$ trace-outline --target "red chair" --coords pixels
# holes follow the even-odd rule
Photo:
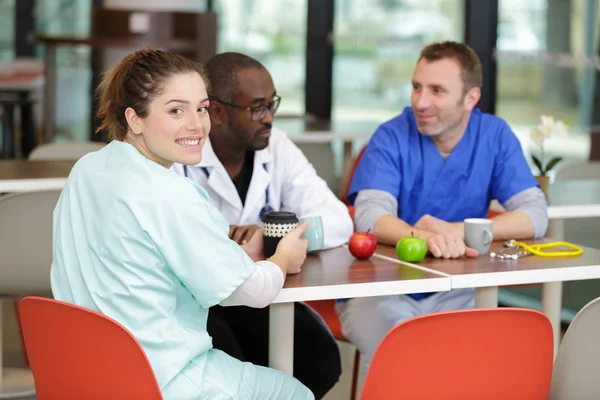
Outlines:
[[[339,198],[343,203],[347,205],[350,215],[354,221],[354,206],[348,203],[348,197],[352,180],[354,174],[358,164],[364,152],[366,147],[363,147],[354,160],[350,173],[346,181],[345,186]]]
[[[129,400],[162,400],[162,395],[150,364],[143,350],[135,338],[119,323],[97,312],[70,304],[50,299],[37,297],[27,297],[20,302],[20,310],[25,344],[35,383],[37,400],[71,400],[94,399]]]
[[[336,311],[335,310],[335,300],[319,300],[315,301],[310,301],[304,302],[312,308],[321,316],[332,333],[335,339],[347,343],[351,343],[342,333],[341,325]],[[360,361],[360,351],[356,349],[354,358],[351,387],[351,393],[350,400],[356,400],[356,393],[358,382],[358,377]]]
[[[495,210],[490,209],[488,212],[487,218],[491,218],[490,219],[499,215],[503,214],[503,211]]]
[[[553,355],[553,336],[550,321],[541,313],[534,310],[509,308],[463,310],[431,314],[410,319],[400,324],[388,333],[376,351],[367,375],[361,398],[365,400],[409,399],[457,399],[516,400],[523,399],[532,400],[548,398],[552,375]]]

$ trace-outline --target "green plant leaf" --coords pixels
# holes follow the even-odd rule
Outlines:
[[[545,172],[542,165],[541,161],[534,155],[532,155],[532,158],[534,163],[539,170],[541,174],[544,174]]]
[[[546,172],[549,171],[559,163],[563,159],[560,157],[555,157],[549,161],[546,167]]]

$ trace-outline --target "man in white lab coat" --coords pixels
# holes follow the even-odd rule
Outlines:
[[[269,72],[256,60],[238,53],[223,53],[212,58],[206,65],[207,74],[212,87],[209,92],[210,102],[211,132],[204,148],[202,162],[194,167],[173,166],[177,172],[190,178],[206,189],[212,202],[230,223],[230,237],[242,245],[261,224],[262,215],[269,210],[293,211],[299,217],[322,216],[325,248],[340,246],[347,242],[354,228],[346,206],[337,199],[303,154],[281,130],[272,127],[273,117],[281,100],[277,94]],[[295,321],[294,376],[312,390],[317,399],[322,398],[337,381],[341,372],[338,348],[330,333],[314,313],[305,304],[296,303]],[[268,309],[256,309],[245,307],[215,307],[211,308],[208,321],[208,331],[213,338],[213,345],[234,357],[260,365],[268,365]]]

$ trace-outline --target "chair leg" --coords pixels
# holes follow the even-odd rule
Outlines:
[[[0,153],[0,157],[8,159],[12,158],[14,155],[14,143],[13,139],[14,131],[14,104],[8,102],[2,103],[2,133],[3,137],[2,142],[2,152]]]
[[[21,156],[26,159],[31,152],[36,146],[37,141],[35,127],[35,119],[33,102],[29,99],[25,98],[21,104],[21,128],[22,132],[21,147]]]
[[[24,361],[26,366],[29,367],[29,363],[26,349],[24,339],[21,322],[19,308],[19,301],[15,300],[13,303],[14,309],[17,325],[19,331],[22,348],[23,353],[24,357]]]
[[[353,373],[351,387],[351,394],[350,399],[352,400],[356,400],[356,394],[358,381],[358,377],[360,362],[360,351],[356,348],[355,354],[353,370]]]
[[[31,371],[29,369],[17,368],[8,368],[2,365],[2,352],[0,352],[0,399],[20,399],[24,397],[30,397],[35,396],[35,389]],[[3,302],[5,299],[0,298],[0,350],[2,347],[2,312]],[[25,382],[26,380],[30,380],[31,384],[27,383],[24,387],[22,383],[20,383],[16,386],[7,382],[6,378],[7,374],[11,376],[11,382]]]

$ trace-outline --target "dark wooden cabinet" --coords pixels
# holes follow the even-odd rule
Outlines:
[[[92,24],[90,40],[100,40],[108,45],[111,40],[116,44],[127,43],[139,47],[148,46],[162,48],[180,53],[198,61],[205,62],[216,53],[217,37],[217,15],[212,12],[199,13],[183,12],[167,12],[120,10],[97,8],[92,11]]]
[[[56,90],[56,47],[64,45],[68,46],[81,45],[92,47],[92,73],[93,77],[92,94],[97,84],[99,75],[106,69],[103,60],[106,50],[121,49],[132,51],[148,46],[178,53],[196,61],[205,62],[217,53],[217,15],[212,12],[199,13],[109,9],[96,7],[92,12],[91,31],[89,37],[73,37],[46,35],[33,35],[33,42],[45,45],[45,82],[43,110],[44,128],[43,142],[50,142],[54,139],[56,112],[55,98]],[[104,141],[103,135],[94,135],[97,122],[92,115],[92,132],[90,136],[92,140]],[[93,112],[94,116],[96,104],[92,104]]]

